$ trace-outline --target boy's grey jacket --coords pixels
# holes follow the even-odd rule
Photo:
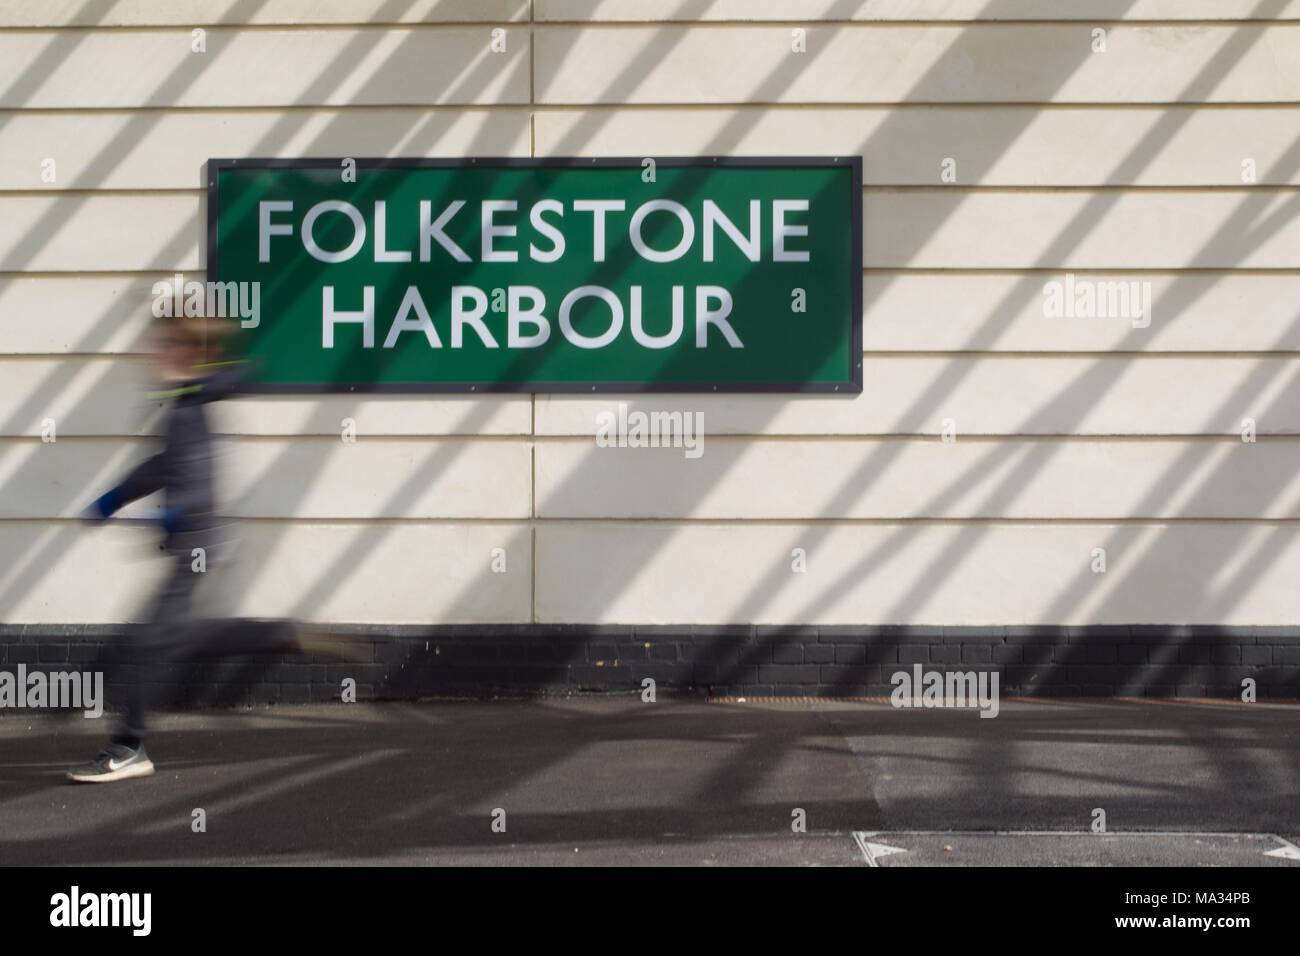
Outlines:
[[[188,545],[214,525],[214,460],[213,443],[205,406],[230,395],[236,388],[241,376],[240,365],[229,365],[209,375],[188,380],[166,393],[170,399],[163,424],[163,450],[134,468],[117,487],[100,499],[99,509],[105,517],[130,502],[159,491],[164,495],[163,525],[166,535],[164,546],[169,549]]]

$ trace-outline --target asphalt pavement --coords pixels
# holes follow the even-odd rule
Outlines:
[[[63,770],[95,755],[113,719],[7,712],[0,719],[0,864],[607,864],[928,866],[933,865],[1300,865],[1300,707],[1283,703],[1004,701],[995,719],[964,709],[895,709],[886,703],[641,701],[639,697],[579,697],[525,701],[341,703],[161,715],[147,747],[158,769],[152,777],[106,785],[65,783]]]

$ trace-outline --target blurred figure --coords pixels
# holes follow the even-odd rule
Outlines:
[[[100,524],[128,503],[159,491],[164,494],[160,522],[169,570],[143,626],[129,630],[126,713],[108,745],[92,762],[68,771],[69,779],[80,782],[108,782],[151,774],[155,768],[144,747],[147,713],[168,665],[192,658],[301,650],[316,638],[296,638],[294,627],[286,621],[196,619],[193,615],[194,593],[205,576],[222,564],[214,500],[214,449],[205,406],[231,394],[239,379],[242,362],[216,362],[224,321],[189,317],[159,319],[155,328],[157,373],[165,390],[151,397],[166,399],[162,450],[136,467],[121,483],[98,498],[82,517]]]

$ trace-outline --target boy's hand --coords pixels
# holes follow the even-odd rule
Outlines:
[[[118,489],[112,489],[92,503],[81,515],[81,520],[95,524],[101,524],[121,507],[121,496]]]
[[[172,534],[181,530],[183,523],[183,514],[182,509],[175,507],[169,507],[161,510],[159,521],[164,531],[168,534]]]

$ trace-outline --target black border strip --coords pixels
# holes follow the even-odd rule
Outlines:
[[[710,166],[729,167],[849,167],[851,171],[851,286],[851,378],[843,382],[790,383],[613,382],[525,382],[359,383],[245,383],[240,390],[250,394],[412,393],[629,393],[778,393],[859,394],[863,391],[862,206],[862,156],[838,157],[653,157],[657,166],[674,167]],[[226,168],[337,168],[345,158],[353,158],[358,168],[553,167],[567,168],[614,167],[639,168],[646,157],[567,157],[545,158],[492,157],[442,158],[400,157],[337,157],[300,158],[209,158],[206,163],[207,201],[206,269],[210,279],[217,274],[217,211],[219,207],[219,173]]]

